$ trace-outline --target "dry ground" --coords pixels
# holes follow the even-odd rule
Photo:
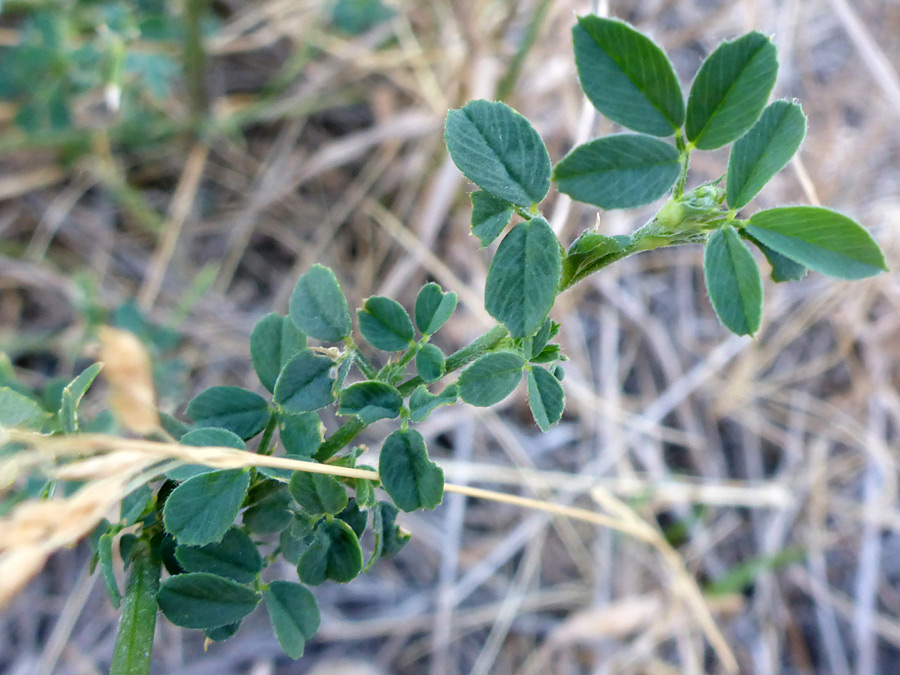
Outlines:
[[[187,336],[182,379],[192,392],[214,383],[250,384],[247,339],[256,318],[283,309],[296,277],[315,260],[334,267],[352,303],[375,293],[393,296],[410,307],[416,289],[431,277],[460,294],[461,308],[441,344],[454,349],[487,327],[481,297],[488,259],[468,232],[468,185],[445,155],[441,131],[446,110],[478,97],[504,99],[534,121],[556,161],[578,140],[613,129],[587,106],[577,88],[569,34],[575,13],[590,10],[592,3],[560,0],[402,2],[396,19],[350,41],[324,30],[322,3],[309,0],[222,1],[223,31],[211,41],[210,86],[220,109],[245,103],[280,67],[312,45],[318,56],[296,68],[295,82],[244,131],[206,149],[181,142],[117,159],[116,172],[90,161],[60,172],[44,150],[6,156],[0,178],[0,233],[12,246],[0,259],[0,345],[23,364],[71,374],[80,339],[82,292],[74,273],[88,271],[108,308],[135,296],[159,323],[175,322]],[[703,292],[700,249],[680,248],[640,256],[613,266],[563,296],[553,316],[563,322],[568,412],[547,435],[532,427],[521,391],[493,410],[452,407],[421,426],[450,480],[599,509],[613,494],[666,531],[691,575],[707,590],[711,610],[744,673],[900,673],[900,515],[897,504],[897,454],[900,425],[900,282],[892,272],[858,284],[837,283],[816,275],[788,287],[767,283],[764,328],[754,340],[732,337],[718,324]],[[673,592],[671,568],[650,545],[610,531],[450,494],[436,512],[403,516],[415,539],[401,555],[351,584],[317,589],[324,625],[296,665],[281,656],[264,616],[251,617],[234,640],[202,652],[202,636],[163,625],[157,632],[155,673],[288,673],[573,674],[724,672],[691,613]],[[684,81],[719,40],[754,28],[775,36],[782,64],[775,96],[800,98],[809,117],[809,134],[797,161],[763,193],[758,205],[818,202],[847,212],[872,229],[896,269],[900,253],[900,4],[893,0],[643,0],[598,5],[648,31],[669,50]],[[117,619],[96,579],[85,577],[86,550],[61,552],[0,617],[0,668],[17,675],[105,672]],[[552,195],[549,214],[566,244],[598,214]],[[123,180],[153,207],[151,233],[112,195]],[[613,234],[634,230],[652,211],[600,213],[600,231]],[[506,78],[518,46],[538,12],[546,12],[516,81]],[[723,173],[724,154],[696,158],[694,182]],[[376,448],[386,425],[366,436]],[[171,411],[190,395],[165,400]]]

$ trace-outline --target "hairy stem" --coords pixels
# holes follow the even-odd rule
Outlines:
[[[156,595],[159,587],[160,563],[153,554],[148,543],[142,539],[135,546],[131,564],[131,569],[123,605],[110,671],[110,675],[149,675],[157,611]]]

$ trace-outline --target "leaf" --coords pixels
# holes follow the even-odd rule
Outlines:
[[[40,430],[45,422],[49,417],[48,413],[44,410],[32,399],[8,387],[0,387],[0,425],[8,427],[18,427],[35,430]]]
[[[658,136],[670,136],[683,124],[685,112],[683,94],[673,67],[663,50],[650,39],[625,22],[589,15],[578,19],[578,24],[572,29],[576,64],[582,89],[594,106],[607,117],[633,130]]]
[[[564,408],[565,395],[561,383],[550,372],[540,367],[535,367],[527,372],[529,403],[535,421],[543,432],[548,431],[550,426],[555,423],[561,418]]]
[[[249,471],[245,469],[220,471],[202,474],[189,479],[174,489],[166,501],[163,512],[164,528],[177,539],[179,544],[190,545],[202,545],[221,540],[236,518],[248,489],[250,480]]]
[[[235,635],[241,627],[241,620],[233,623],[203,630],[205,637],[211,641],[218,642],[226,641]]]
[[[270,415],[269,406],[266,400],[253,392],[234,386],[214,386],[204,391],[189,402],[186,413],[198,427],[215,427],[224,428],[233,432],[243,439],[251,438],[260,432],[268,422]]]
[[[208,427],[190,430],[181,437],[180,444],[195,447],[225,447],[245,450],[246,446],[243,440],[234,432],[221,428]],[[214,467],[198,464],[186,464],[167,471],[165,475],[170,479],[178,481],[184,481],[198,475],[215,471]]]
[[[503,103],[475,99],[460,109],[449,111],[446,121],[445,141],[452,160],[466,177],[481,188],[499,198],[525,208],[541,201],[549,190],[550,160],[542,139],[525,117]]]
[[[286,485],[275,481],[263,481],[251,488],[247,501],[253,505],[243,511],[242,522],[251,532],[259,534],[270,534],[280,532],[290,525],[292,517],[291,509],[292,501]]]
[[[330,475],[300,471],[295,471],[289,485],[290,494],[307,515],[337,514],[345,508],[348,502],[348,497],[346,489],[336,477]]]
[[[469,404],[481,407],[491,406],[505,399],[516,387],[521,379],[525,361],[521,356],[508,352],[497,352],[484,355],[462,372],[458,380],[459,394],[462,399]]]
[[[150,662],[157,612],[157,592],[159,587],[160,565],[158,558],[152,558],[148,544],[141,540],[136,543],[131,557],[132,563],[128,580],[110,669],[110,673],[121,673],[129,675],[149,675]]]
[[[709,150],[723,146],[742,136],[759,118],[775,82],[778,70],[777,51],[773,43],[759,32],[751,32],[732,41],[725,41],[704,61],[691,87],[687,108],[685,129],[688,140],[698,149]]]
[[[382,0],[337,0],[332,10],[331,20],[335,27],[344,32],[354,35],[358,35],[393,16],[396,10],[383,4]]]
[[[732,226],[727,225],[711,234],[706,245],[704,257],[704,267],[706,284],[712,304],[719,318],[726,327],[737,335],[755,334],[760,326],[763,302],[763,287],[759,269],[749,249]]]
[[[348,503],[347,507],[340,512],[337,517],[348,524],[359,539],[365,531],[368,520],[368,513],[360,508],[359,504],[356,499],[351,498]]]
[[[249,536],[240,529],[231,527],[225,534],[221,541],[212,543],[199,547],[178,545],[175,550],[175,557],[186,572],[204,572],[231,579],[239,583],[252,583],[262,569],[262,560],[256,545]]]
[[[358,310],[359,326],[363,337],[373,346],[380,350],[392,352],[407,349],[414,338],[414,331],[412,323],[405,309],[396,301],[389,298],[376,296],[367,299],[363,308]]]
[[[180,627],[194,629],[208,629],[235,623],[252,612],[259,603],[261,596],[250,588],[225,578],[207,573],[187,573],[170,577],[161,584],[157,597],[159,607],[170,622]]]
[[[807,206],[773,208],[755,213],[744,228],[746,232],[764,245],[795,262],[827,275],[842,279],[859,279],[875,275],[887,269],[883,253],[868,231],[846,216],[826,208]]]
[[[424,382],[429,383],[439,380],[444,375],[445,359],[443,354],[439,347],[432,344],[424,344],[417,353],[415,358],[416,364],[417,374]]]
[[[434,395],[429,392],[425,385],[421,385],[414,391],[409,400],[410,415],[410,419],[415,422],[420,422],[427,418],[430,413],[438,406],[453,404],[458,400],[458,386],[455,384],[451,384],[444,389],[441,393]]]
[[[808,271],[806,267],[775,251],[744,232],[744,237],[755,244],[764,255],[772,267],[771,278],[776,283],[802,280],[807,275]]]
[[[634,134],[615,134],[591,141],[576,147],[558,163],[554,170],[554,177],[558,190],[578,201],[595,205],[607,209],[626,209],[648,204],[665,195],[678,177],[681,167],[678,151],[672,146],[656,138]]]
[[[363,508],[369,508],[375,504],[375,497],[374,488],[378,485],[378,481],[360,478],[355,478],[353,481],[355,493],[355,500],[358,505]],[[357,468],[375,473],[375,469],[365,465],[359,465]]]
[[[784,167],[799,148],[806,134],[807,120],[799,104],[780,100],[772,103],[764,110],[761,117],[748,132],[736,141],[730,153],[727,175],[727,202],[732,209],[739,209],[747,205],[769,181]]]
[[[339,341],[351,334],[351,320],[346,299],[332,270],[320,264],[315,264],[299,279],[291,296],[289,306],[289,316],[299,330],[309,336],[322,341]]]
[[[317,413],[304,413],[295,415],[283,415],[279,417],[279,432],[281,441],[287,453],[291,455],[311,458],[324,439],[324,427]]]
[[[376,381],[365,381],[351,384],[340,392],[338,415],[357,415],[365,424],[370,424],[378,420],[398,417],[403,403],[403,398],[397,389],[387,383]]]
[[[527,337],[536,333],[543,323],[555,301],[561,270],[561,252],[555,235],[545,219],[537,217],[515,226],[501,243],[490,265],[485,288],[485,307],[489,314],[507,327],[512,337]]]
[[[413,511],[419,509],[433,509],[441,502],[443,495],[444,476],[441,468],[429,459],[424,439],[419,432],[410,429],[404,430],[400,429],[390,434],[383,444],[379,462],[379,470],[382,486],[399,508],[405,511]]]
[[[306,348],[306,336],[298,330],[291,319],[271,312],[256,323],[250,337],[250,350],[252,363],[260,381],[267,390],[274,392],[275,383],[284,365],[294,356]]]
[[[475,191],[470,196],[472,206],[471,227],[472,233],[481,241],[481,248],[487,247],[498,237],[509,223],[514,212],[514,206],[506,201],[500,199],[485,191]]]
[[[100,537],[98,545],[98,553],[101,570],[112,606],[116,609],[119,608],[122,598],[114,573],[113,566],[113,556],[112,545],[115,534],[108,531]]]
[[[314,540],[302,555],[297,567],[300,580],[308,585],[319,585],[328,579],[340,583],[346,583],[357,577],[362,568],[363,558],[358,539],[350,526],[340,519],[322,520],[317,527]]]
[[[559,324],[555,324],[551,319],[547,318],[542,325],[531,341],[531,350],[529,356],[532,357],[542,351],[552,337],[558,332]],[[554,333],[554,326],[556,326],[556,333]]]
[[[274,399],[281,409],[289,413],[298,413],[313,412],[334,403],[335,398],[333,390],[334,382],[332,371],[334,364],[331,359],[308,350],[304,350],[292,358],[284,367],[275,385]]]
[[[416,324],[422,334],[427,336],[436,333],[450,317],[456,308],[459,296],[454,292],[444,293],[437,283],[431,282],[422,287],[417,297],[414,313]]]
[[[84,370],[64,388],[62,393],[59,417],[65,433],[74,433],[79,429],[78,419],[78,407],[83,397],[103,367],[103,363],[95,363]]]
[[[320,614],[314,595],[305,587],[297,583],[276,580],[270,583],[264,594],[267,610],[278,641],[284,652],[292,659],[299,659],[303,654],[306,641],[313,637],[320,625]]]
[[[304,460],[312,458],[324,438],[324,427],[317,413],[279,414],[279,433],[281,442],[286,451],[285,458]],[[284,481],[289,481],[294,472],[290,469],[286,469],[266,467],[256,467],[259,472],[269,477]]]
[[[373,529],[375,537],[375,546],[372,554],[363,571],[368,572],[374,563],[382,557],[388,557],[395,554],[404,547],[410,538],[410,534],[402,531],[395,523],[399,511],[393,503],[381,501],[377,503],[373,509]]]
[[[142,484],[122,499],[120,507],[120,523],[126,527],[132,525],[137,522],[153,495],[152,489],[146,484]]]

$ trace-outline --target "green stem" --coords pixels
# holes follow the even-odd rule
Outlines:
[[[205,79],[206,61],[206,54],[203,43],[202,20],[206,8],[207,0],[186,0],[184,8],[185,31],[184,54],[184,65],[192,120],[196,123],[205,118],[208,110],[208,96]]]
[[[484,354],[494,350],[508,335],[507,329],[503,326],[498,324],[468,345],[462,348],[447,358],[445,373],[453,372],[467,365]],[[349,444],[368,426],[357,417],[353,417],[342,425],[328,438],[321,444],[314,457],[319,462],[325,462]],[[424,382],[416,375],[397,387],[403,396],[407,396]]]
[[[269,446],[270,446],[278,420],[278,416],[277,412],[273,412],[264,430],[263,435],[257,450],[258,454],[266,455],[273,454]]]
[[[676,146],[679,152],[681,160],[681,171],[676,183],[674,190],[674,197],[679,200],[684,194],[688,175],[690,156],[690,149],[686,144],[681,129],[676,131],[675,138]]]
[[[153,554],[148,543],[141,539],[135,546],[132,558],[131,567],[110,669],[110,675],[149,675],[157,611],[156,595],[159,587],[160,563]]]

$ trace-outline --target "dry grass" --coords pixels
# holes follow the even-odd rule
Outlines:
[[[511,493],[624,518],[667,530],[682,566],[701,588],[751,560],[762,561],[743,594],[706,599],[743,673],[892,673],[900,669],[900,515],[897,508],[897,432],[900,427],[900,286],[894,273],[847,285],[816,276],[789,286],[768,285],[764,327],[756,341],[726,336],[703,295],[699,250],[686,248],[646,254],[607,269],[562,297],[554,315],[564,319],[568,413],[550,433],[541,435],[531,426],[521,392],[496,410],[446,409],[420,427],[456,485],[502,484]],[[467,185],[446,157],[440,133],[444,113],[473,97],[494,97],[539,1],[405,2],[397,19],[355,40],[340,38],[323,29],[322,2],[263,0],[223,3],[235,11],[210,45],[216,115],[242,109],[279,65],[308,45],[320,51],[282,96],[241,134],[207,148],[172,145],[145,156],[85,162],[62,174],[45,151],[20,152],[2,159],[0,231],[8,244],[0,260],[0,348],[44,373],[22,374],[38,385],[51,373],[71,374],[82,347],[84,292],[74,273],[90,269],[100,302],[111,307],[134,295],[160,323],[176,322],[189,339],[181,352],[192,391],[217,383],[250,383],[246,341],[255,319],[284,305],[299,272],[316,260],[333,266],[353,303],[377,292],[411,305],[416,287],[430,277],[460,294],[461,306],[441,345],[456,348],[489,325],[480,302],[487,262],[468,233]],[[348,671],[328,663],[348,655],[377,673],[724,673],[698,626],[698,615],[673,599],[671,565],[643,540],[464,494],[449,494],[438,511],[403,518],[415,540],[401,555],[350,585],[318,588],[323,628],[299,666],[283,660],[263,616],[249,619],[234,640],[202,652],[202,636],[160,627],[155,648],[158,673]],[[900,7],[892,0],[737,0],[733,2],[644,0],[598,4],[653,34],[671,53],[684,78],[718,40],[754,28],[774,35],[782,66],[776,95],[800,98],[810,118],[810,132],[798,161],[765,191],[759,205],[817,201],[847,212],[872,229],[894,268],[900,252],[900,77]],[[61,552],[0,616],[0,669],[15,674],[104,672],[111,650],[116,615],[84,575],[85,550]],[[574,16],[591,2],[548,2],[546,19],[507,100],[535,123],[557,160],[574,142],[612,129],[586,106],[576,86],[568,33]],[[597,217],[594,211],[556,197],[547,212],[566,243]],[[602,213],[601,230],[614,234],[635,229],[647,212]],[[153,210],[148,214],[125,208],[113,196],[125,181]],[[722,173],[724,156],[696,159],[697,180]],[[380,426],[365,439],[376,447],[384,435]],[[183,403],[160,391],[165,410]]]

